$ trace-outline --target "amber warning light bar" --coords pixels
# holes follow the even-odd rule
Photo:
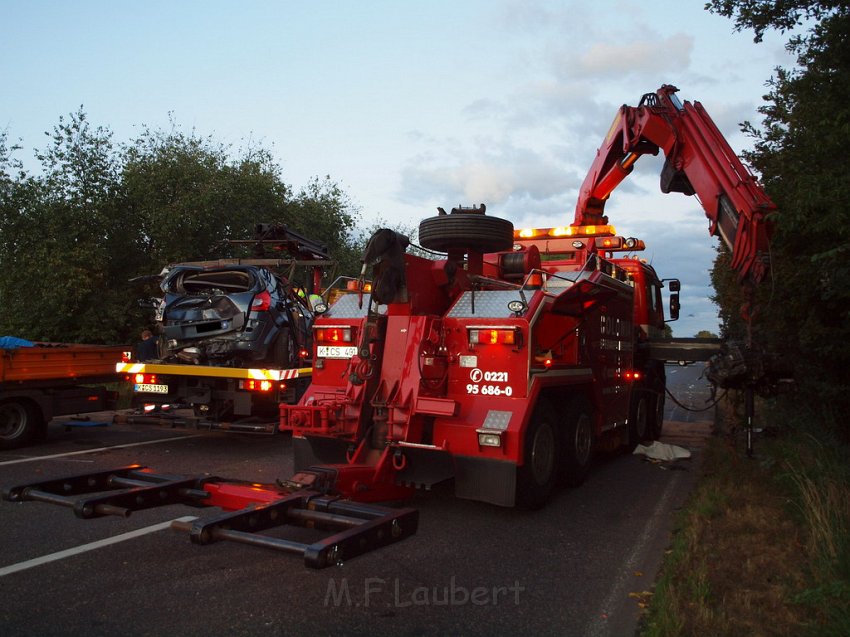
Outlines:
[[[546,238],[579,237],[604,236],[611,236],[616,235],[616,228],[612,225],[585,225],[583,226],[570,226],[551,228],[545,228],[537,229],[531,228],[519,229],[514,231],[514,239]]]

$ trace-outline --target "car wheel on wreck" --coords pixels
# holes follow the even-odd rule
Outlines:
[[[267,362],[277,368],[286,369],[294,366],[297,359],[294,342],[287,328],[281,329],[281,331],[270,350]]]

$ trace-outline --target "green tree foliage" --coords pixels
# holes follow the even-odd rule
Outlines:
[[[147,269],[160,268],[166,263],[221,257],[223,241],[250,238],[254,223],[285,220],[291,189],[281,181],[279,169],[265,150],[253,151],[234,161],[229,160],[228,149],[210,138],[184,133],[174,126],[170,132],[147,130],[126,148],[122,175],[126,193],[127,212],[136,224],[142,252],[148,256]]]
[[[41,176],[32,177],[19,173],[11,186],[15,201],[3,206],[1,286],[3,302],[1,312],[3,332],[46,340],[66,339],[75,341],[116,339],[117,333],[115,326],[96,327],[103,308],[110,308],[119,293],[110,286],[110,274],[114,272],[112,253],[119,253],[116,243],[122,241],[121,212],[117,205],[120,189],[110,132],[104,129],[92,127],[81,110],[61,120],[49,135],[50,144],[36,155],[43,168]]]
[[[737,29],[753,28],[757,42],[769,28],[790,34],[787,48],[797,56],[797,69],[778,69],[768,83],[769,91],[760,110],[764,118],[761,128],[746,123],[744,127],[755,139],[755,149],[746,157],[762,175],[766,187],[779,206],[771,249],[773,281],[760,291],[759,339],[771,349],[785,352],[796,362],[797,376],[807,390],[840,413],[850,406],[846,388],[850,382],[850,191],[847,167],[850,163],[850,2],[714,0],[707,5],[710,10],[734,19]],[[733,316],[732,305],[736,298],[727,276],[719,271],[725,256],[721,253],[714,274],[726,331],[740,331],[741,325]]]
[[[318,238],[326,243],[338,266],[339,272],[351,275],[359,272],[359,259],[361,254],[359,236],[354,232],[358,218],[357,209],[348,196],[328,175],[322,179],[314,178],[293,198],[292,204],[291,227],[309,237]]]
[[[174,124],[169,132],[145,129],[138,138],[117,148],[108,129],[92,126],[81,108],[54,127],[48,147],[35,153],[42,167],[39,176],[27,175],[12,155],[18,148],[9,145],[5,132],[0,139],[0,332],[36,340],[103,343],[131,342],[150,318],[137,308],[136,299],[158,292],[155,287],[142,288],[128,283],[135,276],[156,274],[169,263],[240,255],[226,240],[252,238],[256,223],[280,223],[328,246],[350,263],[357,244],[351,233],[359,213],[344,191],[329,178],[313,180],[295,196],[267,149],[250,148],[233,158],[228,148],[207,137],[184,133]]]
[[[708,330],[700,330],[696,335],[695,333],[695,338],[718,338],[718,335]]]

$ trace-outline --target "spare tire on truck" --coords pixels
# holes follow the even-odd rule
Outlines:
[[[455,208],[447,215],[441,208],[439,215],[424,219],[419,226],[419,242],[424,248],[440,252],[448,252],[452,250],[460,250],[486,253],[512,250],[514,226],[509,220],[496,217],[489,217],[484,214],[486,207],[482,204],[477,208]]]

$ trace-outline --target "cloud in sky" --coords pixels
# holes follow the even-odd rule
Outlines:
[[[470,203],[486,202],[491,208],[502,207],[513,199],[528,199],[540,202],[550,201],[577,187],[579,180],[577,174],[566,171],[556,158],[531,148],[513,146],[509,141],[493,142],[479,138],[464,146],[458,146],[453,152],[450,144],[441,148],[442,152],[421,155],[407,164],[402,171],[401,193],[412,203],[432,201],[436,196],[445,202]]]
[[[667,37],[642,37],[626,42],[595,42],[585,51],[567,51],[558,66],[566,77],[590,77],[599,82],[634,74],[641,75],[677,74],[687,70],[690,66],[690,60],[694,42],[694,37],[681,33],[677,33]]]
[[[469,126],[467,139],[454,140],[460,152],[446,153],[435,149],[451,147],[448,139],[432,138],[432,147],[410,156],[402,170],[398,196],[411,204],[440,192],[449,197],[486,198],[493,204],[529,199],[535,202],[558,201],[561,211],[566,200],[573,199],[617,106],[606,97],[605,83],[619,77],[630,75],[645,91],[657,88],[657,76],[688,69],[694,37],[679,32],[664,38],[636,26],[631,32],[619,32],[617,41],[594,41],[597,29],[588,27],[593,22],[586,10],[573,5],[565,9],[554,9],[546,3],[507,4],[502,9],[504,36],[518,28],[531,38],[522,41],[520,58],[526,65],[525,72],[511,76],[500,94],[474,97],[459,107]],[[486,143],[481,141],[485,130],[491,134]],[[623,95],[641,95],[624,90]]]

